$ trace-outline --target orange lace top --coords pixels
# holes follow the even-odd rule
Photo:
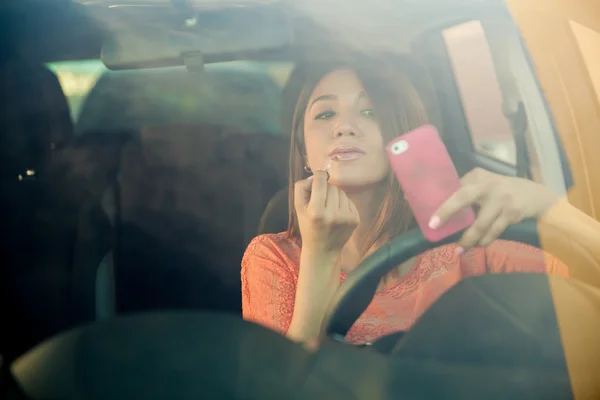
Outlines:
[[[551,273],[568,276],[568,269],[561,261],[545,252],[527,245],[498,240],[486,248],[473,249],[460,257],[455,254],[455,245],[446,245],[426,252],[419,256],[414,267],[398,281],[375,294],[373,301],[353,326],[346,337],[349,342],[357,344],[369,342],[386,335],[409,328],[420,315],[448,289],[465,277],[490,273],[517,272]],[[286,233],[259,235],[249,244],[242,261],[241,279],[242,283],[243,318],[285,334],[292,319],[299,268],[301,248],[299,242],[288,239]],[[342,273],[339,280],[344,281],[346,275]]]

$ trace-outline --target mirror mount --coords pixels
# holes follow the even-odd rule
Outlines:
[[[197,14],[195,10],[191,5],[188,0],[170,0],[173,7],[180,16],[183,21],[183,25],[187,26],[187,27],[196,25],[197,19]]]
[[[246,58],[260,53],[283,51],[293,44],[293,27],[288,15],[281,8],[269,6],[235,7],[228,6],[202,9],[189,8],[189,0],[170,0],[177,7],[159,7],[117,8],[109,10],[113,27],[103,43],[101,59],[110,70],[168,67],[185,65],[190,72],[202,71],[205,62],[229,61],[240,58]]]
[[[198,52],[190,52],[183,54],[183,61],[188,73],[202,73],[204,70],[204,58],[201,52],[197,51]]]

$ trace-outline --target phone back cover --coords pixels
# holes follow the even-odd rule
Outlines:
[[[474,214],[471,207],[459,211],[442,226],[435,230],[430,229],[428,225],[432,216],[445,201],[461,187],[460,179],[446,148],[435,127],[427,124],[391,141],[387,146],[388,154],[392,168],[402,188],[404,195],[425,238],[434,243],[467,227],[474,222]],[[392,153],[392,146],[399,141],[405,141],[408,145],[405,151],[396,155]]]

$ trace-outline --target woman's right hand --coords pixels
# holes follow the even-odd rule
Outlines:
[[[358,212],[344,192],[328,182],[327,172],[317,170],[312,178],[297,182],[295,186],[294,204],[302,238],[302,249],[293,316],[287,332],[288,338],[301,342],[317,337],[328,306],[340,283],[340,271],[339,258],[343,247],[349,239],[359,222]]]
[[[299,181],[295,184],[294,197],[295,208],[302,240],[302,248],[321,254],[339,254],[359,223],[359,215],[354,205],[348,198],[345,193],[334,185],[328,183],[328,172],[318,170],[308,179]]]

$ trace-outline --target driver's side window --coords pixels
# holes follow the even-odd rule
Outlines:
[[[516,153],[515,144],[509,122],[502,112],[502,95],[499,87],[489,46],[480,21],[471,21],[445,30],[443,35],[459,91],[475,151],[514,167],[516,163]]]
[[[564,194],[571,183],[570,169],[552,119],[517,29],[508,19],[499,16],[493,20],[473,20],[445,29],[442,34],[462,104],[476,160],[485,164],[503,165],[502,170],[530,178],[547,186],[557,193]],[[523,105],[523,114],[518,115],[519,103]],[[517,116],[525,120],[519,122]]]

